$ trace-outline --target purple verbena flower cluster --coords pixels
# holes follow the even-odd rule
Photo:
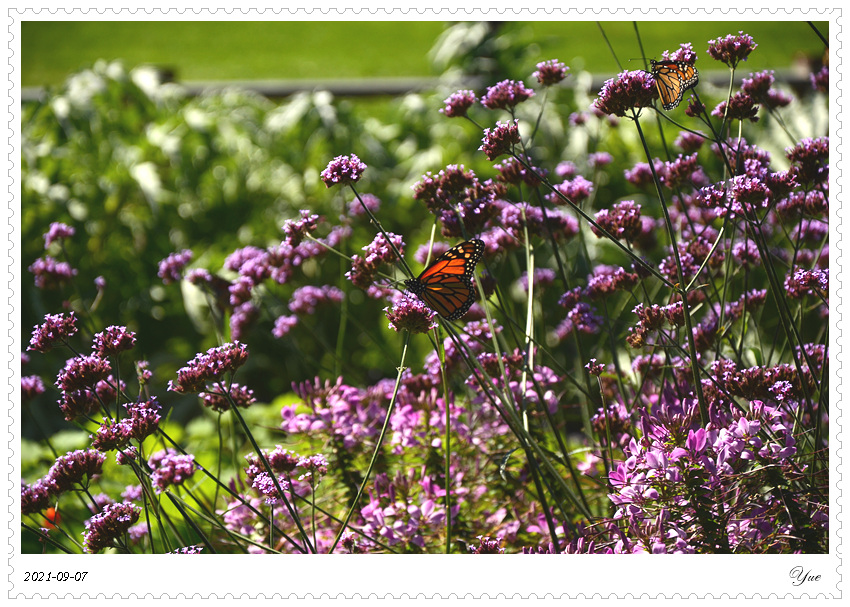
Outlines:
[[[177,392],[204,392],[208,383],[218,383],[222,381],[225,374],[234,372],[246,362],[248,357],[248,348],[238,341],[209,349],[206,353],[197,355],[184,367],[177,371],[177,381],[169,381],[169,390]]]

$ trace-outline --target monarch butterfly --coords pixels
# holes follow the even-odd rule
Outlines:
[[[429,307],[448,320],[460,319],[469,309],[474,301],[474,292],[472,282],[473,271],[484,251],[485,246],[483,241],[478,238],[461,243],[450,249],[437,259],[417,277],[405,281],[406,287]]]
[[[661,61],[650,60],[651,72],[657,87],[662,106],[666,110],[670,110],[678,106],[682,99],[685,91],[697,85],[699,78],[698,72],[692,64],[682,61],[665,60]]]

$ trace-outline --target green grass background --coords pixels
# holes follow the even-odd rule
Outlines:
[[[21,27],[22,86],[60,85],[69,74],[91,65],[97,59],[120,59],[129,67],[146,63],[174,69],[178,80],[329,79],[380,77],[426,77],[434,74],[427,54],[446,26],[442,21],[215,22],[71,21],[63,22],[22,22]],[[787,69],[799,56],[821,56],[824,45],[806,21],[719,22],[715,21],[649,21],[636,24],[647,55],[654,58],[684,42],[690,42],[703,62],[708,40],[743,31],[753,36],[759,47],[743,66],[743,70]],[[594,73],[609,74],[620,71],[596,21],[524,22],[522,38],[539,47],[534,61],[555,57],[575,69],[586,69]],[[634,23],[629,21],[601,22],[601,27],[622,63],[640,57]],[[824,36],[829,35],[827,22],[814,22]]]

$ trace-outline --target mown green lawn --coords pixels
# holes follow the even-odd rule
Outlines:
[[[97,59],[121,59],[130,67],[140,64],[154,64],[175,69],[177,80],[319,79],[433,76],[428,53],[446,25],[438,21],[222,22],[196,22],[94,21],[42,22],[22,22],[22,86],[58,85],[70,74],[92,64]],[[753,36],[759,47],[743,68],[749,70],[787,68],[800,55],[820,56],[824,45],[806,22],[656,21],[637,24],[645,55],[658,58],[663,50],[676,48],[679,43],[691,41],[703,61],[708,40],[741,30]],[[591,21],[527,22],[518,35],[540,48],[527,67],[529,74],[535,61],[554,57],[572,66],[603,74],[620,71],[602,34],[603,29],[621,63],[641,56],[633,21],[595,23]],[[817,21],[816,26],[826,37],[829,24]]]

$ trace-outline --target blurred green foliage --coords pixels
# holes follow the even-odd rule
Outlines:
[[[21,70],[23,86],[60,85],[68,76],[100,59],[120,59],[128,65],[151,64],[175,70],[178,80],[337,79],[373,77],[428,76],[441,72],[438,57],[430,53],[440,37],[450,37],[459,33],[440,21],[269,21],[151,22],[141,21],[34,21],[21,23]],[[821,56],[823,45],[805,21],[706,21],[638,22],[637,30],[632,21],[552,21],[541,21],[492,23],[510,35],[492,44],[487,53],[477,52],[480,61],[491,62],[501,54],[510,54],[516,77],[527,77],[540,57],[557,58],[574,68],[607,75],[619,70],[602,34],[603,30],[622,62],[642,57],[636,38],[638,31],[647,56],[657,58],[662,52],[688,40],[694,44],[694,50],[705,60],[706,41],[742,30],[752,35],[762,48],[749,59],[747,69],[784,69],[803,56]],[[825,37],[828,33],[828,22],[813,22]],[[473,49],[478,43],[468,36],[461,42]],[[523,60],[517,61],[517,49],[525,49]]]

